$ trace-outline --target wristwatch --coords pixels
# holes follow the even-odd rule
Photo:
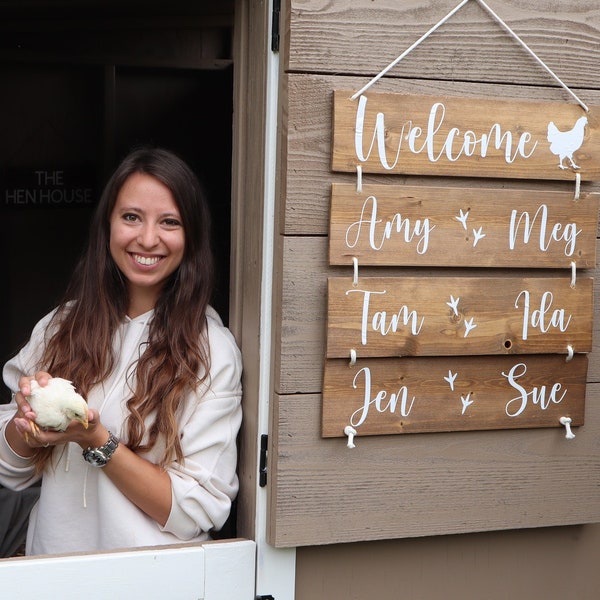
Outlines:
[[[104,445],[96,448],[89,447],[83,451],[83,458],[94,467],[103,467],[107,465],[119,444],[119,440],[113,433],[109,431],[109,439]]]

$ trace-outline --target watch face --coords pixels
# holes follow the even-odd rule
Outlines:
[[[117,448],[119,444],[119,440],[109,431],[109,439],[104,446],[96,448],[88,448],[83,451],[83,456],[86,461],[92,465],[98,467],[104,467],[109,461]]]
[[[97,449],[89,449],[85,452],[84,457],[86,461],[94,466],[98,466],[100,467],[106,465],[108,461],[106,456],[102,452]]]

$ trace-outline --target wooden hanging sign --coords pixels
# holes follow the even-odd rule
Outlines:
[[[600,179],[600,107],[589,107],[589,112],[574,104],[441,96],[412,95],[370,92],[351,101],[352,91],[334,91],[332,167],[333,171],[356,172],[359,166],[364,173],[378,173],[563,180],[574,180],[578,172],[584,181]]]
[[[530,355],[526,356],[480,356],[440,358],[393,358],[360,360],[351,367],[346,359],[326,360],[323,391],[322,436],[327,437],[343,437],[346,425],[354,426],[358,436],[368,435],[545,427],[561,427],[560,418],[564,416],[571,418],[573,426],[583,425],[587,366],[587,355],[575,355],[569,363],[561,356]]]
[[[423,277],[408,276],[404,277],[360,277],[355,286],[352,278],[328,278],[327,358],[348,358],[352,349],[358,357],[438,356],[459,355],[567,353],[570,346],[576,352],[590,352],[592,345],[593,300],[593,279],[579,277],[572,288],[570,277]]]
[[[573,192],[387,185],[365,185],[359,193],[354,185],[333,183],[332,188],[329,246],[329,262],[334,265],[352,265],[356,256],[360,265],[391,266],[417,266],[547,268],[570,268],[573,261],[577,268],[595,268],[599,193],[581,193],[578,200],[574,201]]]

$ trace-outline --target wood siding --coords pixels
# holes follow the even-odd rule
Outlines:
[[[585,426],[575,430],[576,438],[567,442],[563,428],[358,437],[354,451],[347,448],[344,439],[321,438],[321,398],[326,340],[327,277],[352,276],[351,267],[329,266],[328,247],[331,183],[355,184],[356,176],[331,171],[332,90],[359,89],[458,3],[453,0],[433,3],[359,0],[291,0],[283,3],[286,30],[281,79],[278,239],[275,255],[274,366],[271,445],[269,459],[271,511],[268,539],[275,546],[297,546],[596,522],[600,517],[597,489],[600,484],[599,428],[600,424],[600,363],[598,317],[594,321],[594,337],[588,372]],[[473,0],[375,86],[376,92],[384,92],[565,103],[573,99]],[[600,105],[600,92],[595,88],[600,78],[600,15],[593,0],[541,1],[526,6],[505,0],[493,3],[496,11],[588,104]],[[503,189],[574,192],[573,182],[496,180],[372,174],[365,177],[365,184],[483,188],[495,184]],[[425,268],[405,267],[400,271],[413,277],[442,275],[443,268],[432,266]],[[398,275],[399,270],[389,267],[364,267],[364,276]],[[599,182],[581,184],[584,192],[599,192]],[[596,269],[587,269],[579,275],[595,277],[595,289],[600,278]],[[469,268],[457,268],[452,275],[469,275]]]

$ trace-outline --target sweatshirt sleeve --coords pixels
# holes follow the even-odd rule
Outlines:
[[[0,483],[6,487],[15,490],[20,490],[29,486],[40,478],[34,472],[34,468],[30,460],[16,454],[6,441],[5,432],[6,427],[16,411],[16,404],[14,400],[8,404],[0,406]],[[19,379],[23,376],[33,375],[38,369],[45,342],[45,333],[49,322],[54,313],[50,313],[37,323],[28,342],[19,353],[5,364],[3,371],[3,380],[7,387],[14,393],[18,391]]]
[[[191,398],[181,424],[181,441],[184,457],[183,464],[174,463],[167,469],[172,482],[172,505],[169,517],[163,528],[183,540],[188,540],[212,529],[220,529],[228,517],[232,502],[238,492],[237,463],[237,436],[242,419],[241,399],[242,393],[241,382],[242,366],[240,352],[231,333],[219,323],[209,318],[209,340],[211,356],[210,376]]]

